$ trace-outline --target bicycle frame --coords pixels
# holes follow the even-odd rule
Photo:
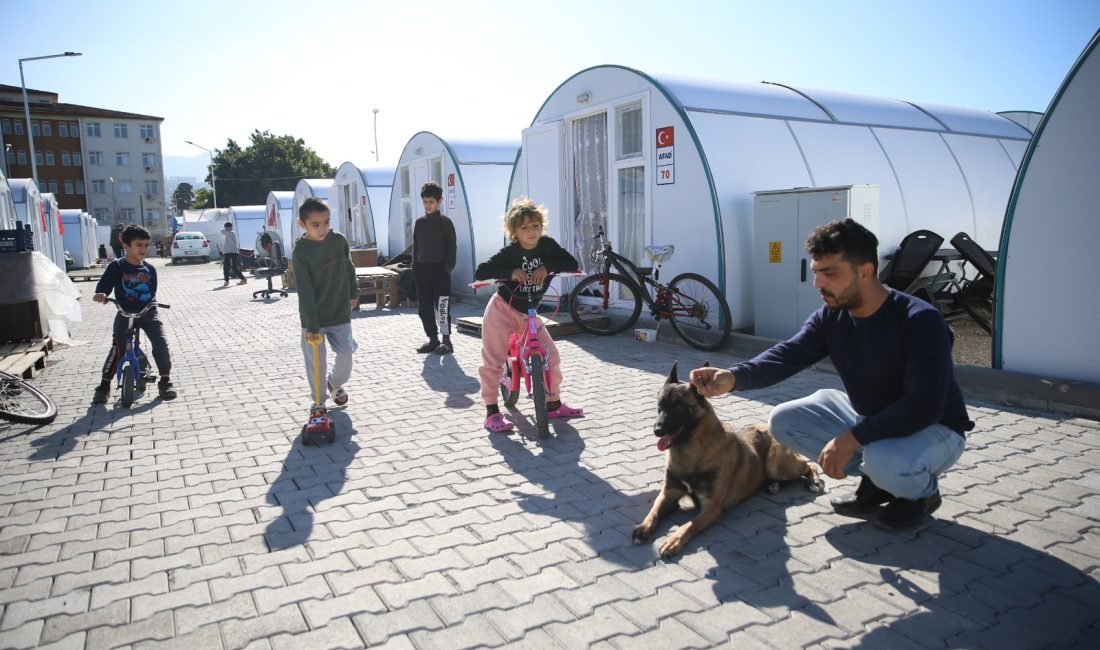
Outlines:
[[[139,312],[135,313],[125,312],[115,299],[108,298],[107,300],[115,304],[118,312],[128,319],[126,338],[126,350],[118,360],[116,368],[116,378],[117,386],[121,388],[125,370],[128,365],[136,369],[135,376],[145,375],[147,368],[143,368],[141,361],[143,355],[140,348],[140,329],[136,325],[136,321],[156,307],[170,308],[166,304],[151,302]]]
[[[668,287],[659,281],[660,263],[654,265],[652,275],[640,271],[638,266],[626,257],[614,252],[602,229],[596,236],[594,247],[594,257],[602,259],[600,273],[605,275],[611,272],[612,267],[619,271],[625,278],[632,281],[638,291],[639,296],[648,307],[651,315],[658,320],[668,318],[674,313],[680,313],[672,304]],[[688,314],[688,308],[681,308],[683,313]],[[650,286],[655,291],[651,295]]]
[[[546,348],[542,344],[538,336],[538,331],[542,324],[537,314],[536,308],[528,308],[526,327],[521,337],[514,332],[510,334],[508,359],[517,359],[520,363],[516,364],[518,372],[513,372],[513,380],[512,391],[517,391],[522,376],[527,394],[531,394],[531,360],[535,355],[542,359],[545,385],[548,393],[552,391],[551,370]]]

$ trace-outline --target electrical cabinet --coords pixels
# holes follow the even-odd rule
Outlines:
[[[754,313],[755,335],[768,338],[785,339],[796,333],[809,315],[822,306],[823,302],[813,283],[811,260],[805,250],[806,239],[815,228],[835,220],[852,218],[878,236],[879,216],[879,185],[847,185],[841,186],[754,192],[754,281]]]

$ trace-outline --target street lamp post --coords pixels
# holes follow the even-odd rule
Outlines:
[[[33,134],[30,115],[28,96],[25,81],[23,67],[23,62],[55,58],[81,56],[82,53],[68,51],[63,53],[43,56],[22,58],[18,59],[19,65],[28,140],[29,141],[30,159],[32,170],[32,177],[36,185],[38,184],[37,169],[34,146]]]
[[[379,109],[376,108],[372,109],[374,121],[373,122],[374,141],[376,160],[376,164],[379,160],[378,146],[377,129],[377,116],[379,112]]]
[[[213,162],[212,151],[209,149],[196,144],[190,141],[185,141],[186,143],[206,151],[210,157],[210,173],[211,177],[214,206],[215,210],[217,208],[216,187],[216,181]]]
[[[117,203],[116,182],[113,176],[109,176],[109,181],[112,185],[112,201],[113,217],[117,224],[122,221],[118,211]]]

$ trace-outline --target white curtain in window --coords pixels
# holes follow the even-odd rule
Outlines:
[[[605,111],[598,114],[576,120],[572,124],[572,149],[574,166],[573,183],[574,208],[572,226],[573,253],[580,263],[582,270],[589,273],[596,269],[591,257],[592,246],[596,233],[602,229],[606,232],[607,224],[608,186],[607,167],[608,150],[607,135],[607,115]]]
[[[644,166],[618,169],[618,196],[619,212],[617,224],[619,252],[639,266],[646,266],[648,261],[643,254],[645,230],[645,182]]]

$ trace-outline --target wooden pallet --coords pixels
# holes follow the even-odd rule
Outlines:
[[[550,335],[555,339],[572,334],[584,332],[572,319],[569,314],[563,314],[559,313],[556,318],[552,320],[543,316],[542,318]],[[472,316],[457,319],[455,326],[456,331],[462,333],[480,337],[483,317],[479,316]],[[606,316],[595,318],[585,320],[600,320],[606,322]]]
[[[71,281],[97,281],[101,277],[105,267],[102,265],[94,265],[88,268],[69,271],[67,274]]]
[[[53,349],[53,340],[48,337],[43,340],[35,342],[25,342],[0,344],[0,370],[4,371],[30,379],[39,371],[45,369],[45,359]]]

